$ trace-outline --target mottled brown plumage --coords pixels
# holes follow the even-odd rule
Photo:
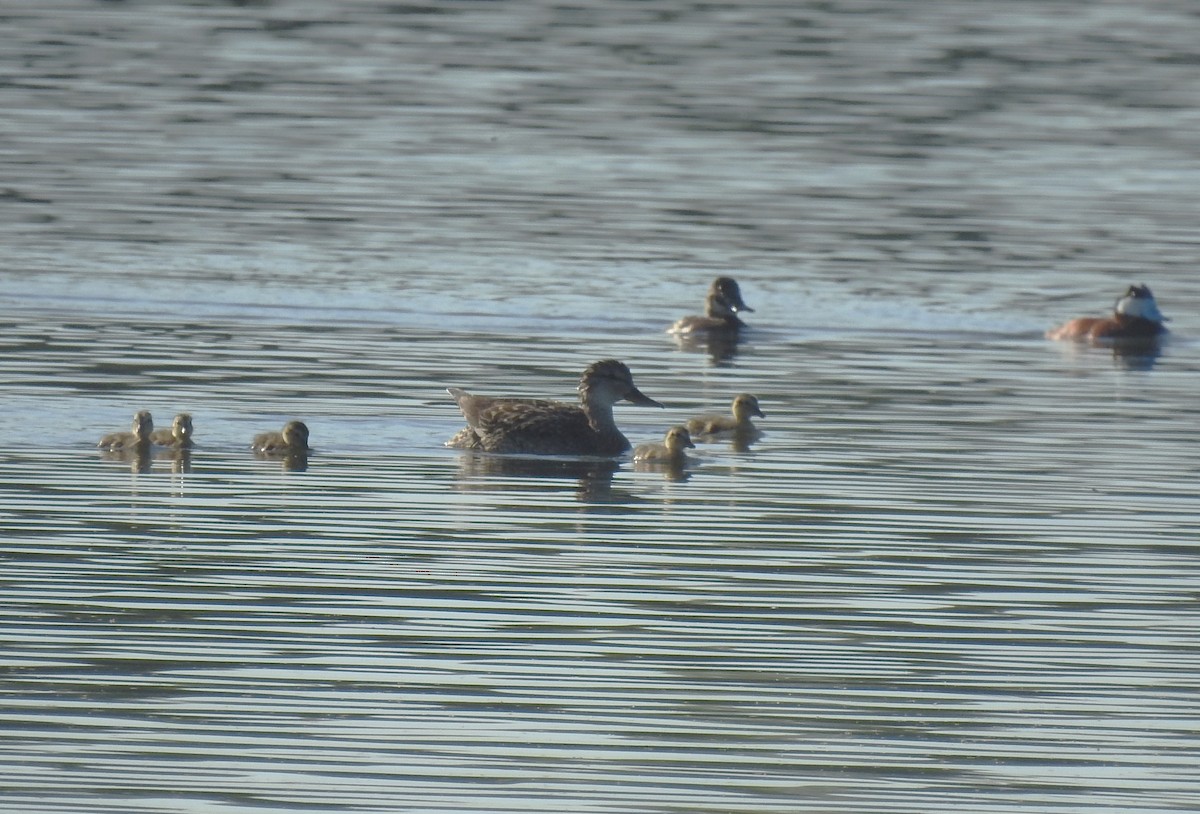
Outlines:
[[[623,399],[639,405],[663,407],[637,390],[627,365],[615,360],[604,360],[590,365],[584,372],[578,385],[580,405],[573,405],[547,400],[520,398],[498,398],[471,394],[459,388],[448,389],[469,425],[447,442],[447,446],[491,452],[552,455],[618,455],[630,449],[630,444],[617,428],[613,416],[613,405]]]

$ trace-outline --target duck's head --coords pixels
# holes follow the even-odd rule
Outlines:
[[[755,310],[744,304],[738,283],[732,277],[717,277],[710,286],[708,297],[709,302],[723,307],[732,313],[749,312]]]
[[[689,431],[684,426],[673,426],[667,432],[665,436],[665,445],[669,451],[676,453],[688,448],[695,448],[695,445],[691,438]]]
[[[1145,319],[1157,323],[1161,323],[1166,321],[1158,307],[1155,299],[1149,288],[1144,285],[1131,285],[1128,289],[1116,302],[1114,309],[1116,314]]]
[[[304,450],[308,448],[309,430],[303,422],[297,420],[293,420],[286,423],[282,429],[281,434],[285,442],[291,448],[295,450]]]
[[[578,388],[581,400],[588,404],[598,399],[612,405],[622,400],[645,406],[663,407],[664,405],[644,395],[634,384],[630,370],[623,362],[609,359],[593,363],[583,373]]]
[[[182,440],[190,440],[193,434],[193,423],[191,414],[187,413],[180,413],[175,416],[172,423],[172,436],[177,439]]]
[[[734,398],[732,405],[732,411],[734,416],[739,422],[745,420],[751,416],[756,416],[765,418],[765,413],[762,412],[756,397],[750,394],[740,394]]]
[[[139,440],[144,439],[149,439],[153,431],[153,422],[151,412],[144,410],[140,410],[133,415],[132,432]]]

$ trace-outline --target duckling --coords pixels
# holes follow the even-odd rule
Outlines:
[[[251,446],[254,452],[262,456],[271,457],[290,455],[305,455],[311,451],[308,446],[309,430],[303,422],[294,420],[286,423],[280,432],[266,432],[258,434],[254,437]]]
[[[151,439],[156,445],[182,448],[187,448],[193,446],[193,423],[191,413],[180,413],[175,416],[170,429],[157,429],[151,435]]]
[[[732,417],[719,415],[705,415],[689,419],[686,426],[694,434],[700,436],[711,436],[732,433],[747,435],[758,432],[750,420],[750,416],[766,417],[755,396],[748,394],[740,394],[732,400]]]
[[[1144,285],[1131,285],[1115,303],[1113,315],[1109,317],[1082,317],[1073,319],[1047,332],[1046,337],[1053,340],[1100,341],[1152,340],[1168,332],[1163,322],[1167,321],[1160,311],[1150,289]]]
[[[580,405],[571,405],[556,401],[522,398],[497,398],[471,394],[459,388],[447,388],[469,425],[446,442],[446,446],[500,453],[554,455],[583,455],[616,456],[630,449],[630,444],[614,424],[613,407],[616,402],[626,400],[639,405],[660,407],[664,406],[641,393],[635,385],[629,367],[617,360],[603,360],[590,365],[582,374],[578,387]]]
[[[102,437],[97,445],[100,448],[110,451],[132,450],[144,448],[148,450],[152,442],[153,424],[151,413],[145,410],[140,410],[134,414],[131,431],[110,433]]]
[[[682,426],[672,426],[666,433],[663,444],[652,443],[640,445],[634,450],[633,459],[635,463],[652,463],[670,465],[681,465],[687,461],[685,449],[696,448],[687,429]]]
[[[669,333],[684,335],[700,333],[719,333],[724,332],[735,333],[746,324],[736,316],[741,311],[752,312],[751,308],[744,303],[737,283],[732,277],[717,277],[711,285],[706,298],[706,314],[702,316],[695,315],[681,318],[670,327]]]

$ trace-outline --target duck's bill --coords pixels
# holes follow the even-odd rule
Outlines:
[[[736,303],[732,306],[732,310],[736,313],[747,312],[752,312],[755,310],[741,302]]]
[[[664,405],[646,396],[636,388],[632,388],[630,392],[625,396],[625,400],[638,405],[665,408]]]

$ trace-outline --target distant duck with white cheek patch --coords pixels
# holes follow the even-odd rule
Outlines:
[[[706,297],[706,312],[704,316],[696,315],[684,317],[675,322],[667,332],[682,336],[735,334],[746,325],[736,315],[741,312],[753,312],[751,308],[744,303],[738,284],[732,277],[718,277],[712,283]]]
[[[1144,285],[1132,285],[1116,302],[1112,316],[1106,317],[1082,317],[1073,319],[1047,332],[1046,337],[1053,340],[1069,340],[1098,342],[1151,341],[1166,333],[1165,320],[1149,288]]]

